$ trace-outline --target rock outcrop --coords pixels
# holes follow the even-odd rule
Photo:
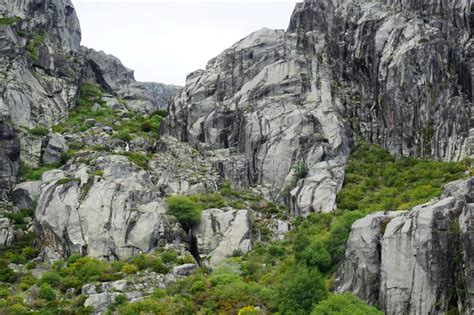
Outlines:
[[[194,234],[197,239],[197,243],[202,261],[208,261],[210,266],[214,266],[221,262],[226,258],[238,253],[239,255],[247,253],[251,249],[253,240],[252,235],[252,231],[250,215],[250,210],[220,209],[208,209],[203,212],[201,222],[194,230]]]
[[[441,4],[437,1],[327,1],[309,0],[297,5],[286,32],[264,29],[250,35],[210,61],[205,70],[198,70],[188,76],[186,86],[170,107],[170,117],[162,131],[190,144],[211,156],[223,176],[240,186],[261,185],[270,189],[274,198],[289,195],[288,201],[295,215],[306,215],[310,212],[326,212],[335,208],[335,196],[341,186],[345,165],[353,137],[382,145],[396,155],[431,157],[447,160],[460,160],[473,154],[472,104],[473,46],[470,34],[472,25],[471,6],[467,1],[452,1]],[[306,171],[302,173],[294,172],[302,165]]]
[[[10,220],[7,218],[0,218],[0,248],[4,247],[9,246],[14,242],[15,238],[15,234],[14,227]]]
[[[74,253],[86,254],[90,256],[111,260],[128,258],[136,254],[147,252],[157,247],[172,244],[180,245],[187,237],[174,219],[165,214],[166,206],[147,172],[138,170],[125,156],[108,156],[97,159],[94,171],[86,165],[72,165],[73,169],[65,171],[59,170],[48,172],[43,175],[41,196],[38,202],[35,227],[43,247],[50,247],[64,256]]]
[[[346,158],[349,153],[349,143],[342,118],[338,112],[337,101],[332,99],[329,72],[329,67],[311,68],[311,64],[298,54],[296,37],[281,31],[263,29],[248,36],[214,59],[210,61],[205,71],[197,71],[188,76],[186,86],[170,108],[170,117],[162,131],[190,143],[211,157],[222,175],[236,185],[245,186],[261,185],[272,190],[274,196],[285,196],[289,191],[294,214],[306,214],[312,211],[331,211],[335,206],[335,197],[342,184]],[[307,170],[305,178],[296,178],[295,169],[298,165]],[[317,86],[316,79],[322,84]]]
[[[5,117],[0,117],[0,199],[4,199],[10,193],[16,182],[19,170],[20,148],[20,143],[9,120]]]
[[[158,83],[144,82],[137,82],[134,77],[134,72],[124,66],[118,58],[114,56],[83,47],[81,51],[84,57],[86,64],[84,71],[84,80],[99,84],[108,92],[126,101],[128,108],[147,113],[151,113],[159,109],[166,109],[174,94],[178,91],[180,87],[171,85],[166,85]]]
[[[349,240],[345,259],[338,272],[335,287],[336,292],[353,292],[369,303],[380,305],[385,314],[445,314],[450,310],[458,310],[462,313],[469,314],[473,311],[472,260],[472,213],[474,198],[474,177],[469,180],[460,181],[447,185],[443,196],[439,199],[414,208],[406,213],[376,213],[357,221],[353,226]]]
[[[84,82],[92,81],[99,84],[114,97],[127,100],[129,108],[147,113],[166,108],[171,97],[179,87],[155,83],[146,83],[136,82],[133,76],[133,71],[126,69],[116,57],[85,48],[80,46],[81,34],[79,22],[71,0],[54,0],[42,1],[30,0],[20,1],[0,0],[0,68],[0,116],[12,118],[8,121],[2,118],[1,125],[12,125],[15,133],[21,144],[21,159],[28,166],[37,167],[43,163],[55,163],[61,160],[60,155],[67,145],[53,133],[49,138],[43,139],[31,135],[28,130],[39,127],[48,130],[67,119],[71,110],[75,107],[80,88]],[[7,175],[11,170],[1,169],[0,190],[3,198],[4,187],[10,189],[17,177]],[[1,168],[12,168],[11,163],[1,163]],[[2,159],[5,151],[1,149]]]

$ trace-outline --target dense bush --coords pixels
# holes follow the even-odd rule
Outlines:
[[[314,305],[326,298],[328,293],[325,284],[325,280],[321,273],[316,269],[311,269],[301,265],[295,265],[285,272],[283,276],[277,292],[277,296],[279,311],[284,314],[308,314],[312,309]]]
[[[37,127],[29,130],[30,134],[34,135],[35,136],[47,136],[49,132],[47,128],[43,127]]]
[[[194,201],[188,196],[172,196],[167,199],[168,213],[176,217],[185,229],[190,229],[201,222],[201,217],[202,207]]]
[[[376,309],[376,308],[369,306],[365,303],[351,294],[330,294],[328,298],[322,301],[315,307],[311,313],[313,315],[345,315],[349,314],[354,315],[380,315],[384,314]]]

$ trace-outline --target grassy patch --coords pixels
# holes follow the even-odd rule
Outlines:
[[[44,137],[42,136],[47,136],[49,132],[47,128],[43,127],[35,127],[37,128],[30,129],[29,132],[30,134],[35,136],[39,136]]]
[[[34,33],[28,41],[26,47],[27,53],[30,58],[34,61],[37,62],[39,58],[39,50],[44,43],[45,35],[44,33]]]
[[[20,163],[20,171],[19,173],[20,177],[27,181],[36,181],[41,180],[42,176],[44,172],[59,168],[61,167],[61,165],[56,163],[44,165],[36,168],[32,168],[28,166],[24,163]]]
[[[5,18],[0,18],[0,26],[7,26],[16,24],[21,22],[21,18],[19,17],[3,17]]]
[[[81,183],[81,179],[79,178],[61,178],[63,179],[59,179],[56,183],[58,185],[64,185],[68,183],[77,182]]]
[[[443,184],[462,178],[467,168],[466,164],[461,163],[424,160],[406,157],[396,158],[378,146],[363,144],[354,151],[347,170],[343,189],[337,199],[338,208],[345,210],[357,210],[367,213],[376,211],[409,209],[415,205],[424,203],[435,197],[441,195]]]

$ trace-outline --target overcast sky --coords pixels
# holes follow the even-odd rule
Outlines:
[[[272,0],[235,1],[217,0],[209,1],[191,0],[157,1],[107,0],[73,0],[81,23],[83,45],[112,54],[120,58],[124,65],[134,70],[136,79],[140,81],[153,81],[171,84],[184,85],[186,75],[194,70],[205,67],[207,61],[250,33],[263,27],[279,29],[286,29],[293,9],[297,0]]]

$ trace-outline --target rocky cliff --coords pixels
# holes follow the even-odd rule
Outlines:
[[[347,248],[344,262],[339,269],[335,283],[335,290],[339,292],[353,292],[370,303],[379,305],[385,314],[444,314],[453,309],[461,309],[462,313],[469,314],[474,310],[472,291],[472,239],[473,179],[466,181],[455,182],[446,186],[443,196],[438,200],[418,206],[407,212],[396,212],[376,213],[359,220],[353,225]]]
[[[473,71],[471,25],[471,4],[466,1],[443,2],[435,1],[312,1],[297,4],[287,32],[264,29],[252,34],[210,61],[205,69],[188,75],[186,86],[170,107],[170,117],[163,131],[191,144],[213,157],[222,175],[241,187],[261,185],[270,190],[275,198],[284,196],[290,191],[288,202],[294,214],[306,215],[310,212],[326,212],[335,208],[335,196],[342,184],[345,163],[353,140],[363,140],[380,144],[396,155],[430,157],[448,160],[459,160],[472,155],[472,81]],[[298,171],[304,165],[304,176]]]

